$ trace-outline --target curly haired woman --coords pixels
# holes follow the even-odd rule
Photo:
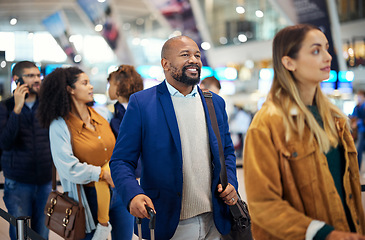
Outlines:
[[[57,68],[44,79],[40,92],[39,119],[42,125],[49,128],[51,149],[53,160],[58,172],[64,192],[69,192],[69,196],[79,201],[77,191],[76,184],[81,184],[81,200],[85,209],[86,217],[86,239],[106,239],[111,231],[112,239],[126,239],[123,227],[125,219],[122,213],[127,210],[122,207],[120,196],[116,194],[108,165],[115,143],[115,138],[107,120],[94,110],[89,103],[93,101],[93,88],[87,75],[80,69],[76,67]],[[105,190],[103,195],[98,189]]]

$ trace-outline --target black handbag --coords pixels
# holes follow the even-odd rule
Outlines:
[[[222,236],[224,240],[252,240],[251,221],[247,205],[240,197],[238,193],[238,199],[236,204],[229,207],[232,217],[232,225],[230,233],[226,235]],[[203,94],[206,101],[210,117],[211,122],[213,129],[218,141],[220,160],[221,165],[220,180],[224,190],[228,185],[227,175],[224,154],[220,136],[216,115],[212,99],[212,93],[204,91]]]

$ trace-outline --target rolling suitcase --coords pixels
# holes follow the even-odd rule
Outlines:
[[[146,209],[150,217],[149,225],[151,240],[155,240],[155,232],[154,234],[156,219],[156,213],[155,215],[154,210],[146,205]],[[142,240],[142,230],[141,226],[142,222],[142,218],[136,218],[136,221],[138,230],[138,234],[139,240]]]

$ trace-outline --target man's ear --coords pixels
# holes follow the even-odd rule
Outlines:
[[[67,92],[70,92],[68,93],[73,94],[74,93],[74,89],[69,86],[67,86]]]
[[[161,65],[164,71],[168,71],[169,69],[169,62],[166,58],[162,58],[161,61]]]
[[[294,60],[288,56],[283,56],[281,60],[281,61],[283,65],[287,70],[292,71],[292,72],[296,70],[296,67],[295,60]]]

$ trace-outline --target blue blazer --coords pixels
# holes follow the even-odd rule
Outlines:
[[[165,82],[156,86],[136,93],[131,96],[126,113],[122,122],[110,164],[111,174],[116,187],[126,207],[132,198],[139,194],[145,194],[152,200],[156,211],[156,226],[155,233],[156,239],[169,239],[173,236],[179,222],[180,215],[183,184],[182,159],[182,151],[179,130],[171,97]],[[214,221],[217,228],[221,234],[227,234],[230,230],[231,226],[229,208],[218,196],[217,189],[219,182],[219,174],[221,169],[219,157],[218,142],[211,125],[207,105],[200,89],[197,89],[202,100],[208,127],[212,167],[212,197]],[[225,155],[228,180],[237,190],[236,161],[233,145],[230,136],[224,99],[213,93],[213,100]],[[140,153],[142,161],[142,172],[139,186],[134,173]],[[143,237],[149,239],[148,219],[144,219],[142,223]]]

